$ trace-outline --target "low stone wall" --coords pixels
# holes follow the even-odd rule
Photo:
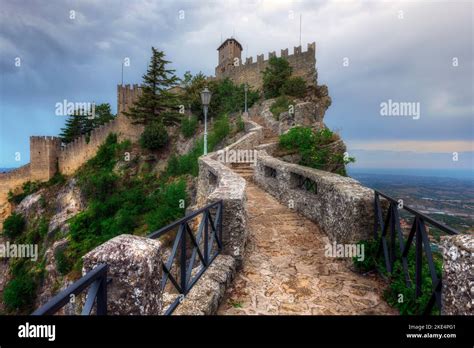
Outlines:
[[[454,236],[443,236],[441,246],[443,257],[442,292],[442,314],[447,315],[474,315],[474,269],[473,264],[474,242],[474,236],[470,235],[458,235]]]
[[[199,173],[197,189],[197,203],[199,207],[219,200],[223,200],[223,252],[215,259],[213,263],[184,299],[176,311],[175,315],[206,315],[215,314],[227,288],[232,280],[237,269],[242,265],[245,246],[248,234],[246,202],[246,181],[220,161],[218,151],[199,158]],[[253,149],[263,138],[263,128],[252,121],[245,121],[246,135],[224,149],[225,151]]]
[[[140,135],[143,130],[143,126],[137,125],[133,125],[127,117],[123,116],[118,116],[118,117],[103,125],[91,131],[88,142],[86,134],[77,138],[72,142],[66,145],[61,151],[59,155],[58,164],[59,170],[62,174],[69,175],[73,174],[77,169],[96,154],[98,149],[105,141],[109,134],[114,133],[118,135],[119,141],[122,141],[128,139],[134,142],[138,140]]]
[[[254,179],[257,184],[291,209],[294,209],[317,223],[330,240],[339,243],[355,243],[369,238],[373,230],[374,213],[373,208],[373,191],[363,186],[354,179],[327,172],[282,161],[268,155],[265,151],[261,151],[258,156]]]

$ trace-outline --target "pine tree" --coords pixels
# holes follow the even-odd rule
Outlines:
[[[95,128],[106,123],[107,123],[115,118],[115,116],[111,111],[111,107],[109,103],[101,103],[103,104],[96,105],[95,108],[94,127]]]
[[[73,114],[69,115],[64,128],[61,128],[61,134],[59,135],[64,143],[70,143],[76,138],[84,134],[84,128],[85,116],[78,110],[74,110]]]
[[[138,100],[129,110],[125,115],[131,118],[133,123],[148,125],[154,122],[160,122],[166,125],[172,125],[179,124],[180,117],[177,106],[178,102],[177,96],[169,91],[171,87],[176,86],[178,79],[174,74],[174,70],[168,70],[165,66],[171,62],[164,59],[164,53],[152,47],[152,57],[147,72],[143,77],[142,94]]]
[[[72,142],[76,138],[82,135],[90,133],[93,129],[114,119],[115,115],[112,114],[110,104],[105,103],[95,106],[95,114],[93,118],[84,110],[80,109],[76,109],[73,114],[69,115],[64,128],[62,128],[60,136],[65,144]]]

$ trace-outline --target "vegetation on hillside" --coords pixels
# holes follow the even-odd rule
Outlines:
[[[184,94],[182,98],[183,105],[194,115],[202,120],[204,116],[202,106],[200,92],[207,86],[212,94],[211,101],[209,107],[208,118],[216,118],[228,114],[244,110],[245,98],[244,84],[238,85],[229,79],[215,80],[208,81],[201,72],[193,76],[191,73],[187,72],[184,78]],[[259,92],[250,87],[247,93],[247,102],[249,108],[259,99]]]
[[[418,315],[423,314],[432,292],[433,286],[426,257],[423,253],[422,278],[422,284],[423,294],[418,298],[415,297],[415,265],[416,261],[415,252],[415,240],[408,253],[408,273],[412,283],[411,287],[408,287],[405,282],[405,277],[400,257],[400,252],[398,248],[396,250],[396,260],[394,264],[394,268],[391,274],[386,271],[384,257],[382,252],[377,258],[377,252],[380,245],[376,240],[372,239],[368,241],[362,241],[359,243],[364,244],[365,256],[364,261],[359,261],[357,257],[353,258],[354,265],[359,271],[363,272],[378,271],[389,280],[389,284],[387,288],[384,292],[384,298],[390,305],[398,309],[401,315]],[[442,255],[438,252],[433,252],[433,261],[437,275],[440,279],[442,270]],[[439,310],[434,308],[431,314],[438,314]],[[398,240],[395,244],[398,245]]]
[[[192,149],[186,154],[180,156],[172,155],[168,161],[167,167],[165,171],[162,175],[163,178],[188,174],[197,177],[199,168],[198,165],[198,159],[203,153],[203,146],[204,144],[202,136],[195,143]],[[231,126],[227,115],[223,115],[213,123],[212,129],[208,135],[208,152],[213,151],[218,143],[222,141],[231,131]]]
[[[156,180],[155,176],[149,173],[145,173],[140,177],[120,176],[113,170],[125,152],[131,151],[131,145],[129,141],[118,143],[116,135],[109,135],[106,141],[99,149],[95,157],[90,160],[77,172],[78,183],[88,202],[88,208],[74,217],[70,221],[70,243],[63,253],[61,267],[65,273],[71,270],[79,271],[81,266],[81,256],[93,248],[118,235],[126,233],[139,234],[147,233],[152,229],[157,229],[183,215],[185,210],[186,194],[186,185],[182,178],[174,178],[166,182]]]
[[[43,188],[50,187],[54,185],[61,184],[65,182],[65,177],[61,174],[58,171],[51,179],[46,182],[32,181],[28,181],[23,184],[20,190],[15,191],[10,190],[8,193],[8,201],[15,205],[19,204],[25,197],[34,193]]]
[[[28,219],[19,214],[13,213],[5,223],[6,229],[4,234],[10,241],[40,244],[39,262],[28,260],[10,261],[10,280],[5,287],[3,298],[7,311],[11,313],[30,313],[45,275],[45,251],[59,238],[66,238],[65,243],[53,251],[56,268],[62,276],[72,279],[80,276],[83,255],[97,246],[122,233],[145,235],[162,227],[184,215],[189,200],[187,190],[191,177],[198,175],[198,159],[203,153],[203,138],[199,136],[189,152],[182,155],[171,155],[165,168],[156,172],[148,162],[139,162],[138,156],[127,160],[125,154],[141,152],[145,157],[151,154],[167,155],[172,148],[166,146],[177,137],[169,135],[166,126],[181,124],[181,132],[187,139],[197,135],[199,130],[199,120],[202,116],[202,107],[199,94],[203,83],[202,75],[191,76],[183,96],[172,94],[167,90],[177,81],[172,71],[167,69],[163,53],[153,49],[153,56],[147,73],[144,77],[144,93],[130,110],[128,115],[136,122],[146,126],[139,142],[142,151],[128,141],[119,142],[116,134],[110,134],[94,155],[73,175],[87,204],[87,208],[68,220],[69,231],[66,235],[54,232],[48,233],[49,220],[53,207],[45,198],[45,193],[50,194],[50,188],[58,189],[66,180],[60,173],[46,183],[30,182],[24,183],[22,192],[10,192],[8,200],[18,205],[26,196],[43,189],[40,199],[41,211],[49,212],[43,216],[28,213]],[[213,151],[228,136],[243,130],[244,124],[241,118],[231,119],[228,114],[244,109],[244,85],[237,86],[229,80],[209,81],[208,86],[213,93],[209,116],[208,152]],[[61,135],[67,141],[85,133],[81,117],[71,117]],[[192,113],[181,115],[175,111],[176,103],[184,100],[189,103]],[[250,89],[248,96],[249,108],[259,97],[258,92]],[[78,126],[81,130],[75,134]]]
[[[306,82],[300,77],[292,77],[292,68],[284,57],[271,57],[269,60],[268,65],[262,73],[264,95],[266,99],[275,98],[282,95],[287,95],[295,97],[303,97],[306,92]]]
[[[272,105],[271,104],[270,111],[272,112],[273,116],[276,120],[279,120],[279,117],[281,113],[290,111],[289,110],[289,106],[294,104],[294,100],[291,98],[284,95],[278,97]]]
[[[287,150],[296,151],[300,156],[301,159],[299,163],[301,165],[323,170],[331,171],[344,176],[347,175],[345,166],[349,163],[355,162],[354,157],[346,157],[329,146],[340,138],[337,134],[326,128],[316,131],[308,127],[298,126],[290,129],[287,133],[281,135],[279,141],[279,148]]]

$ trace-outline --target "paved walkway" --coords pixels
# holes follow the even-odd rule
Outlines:
[[[324,257],[324,247],[328,241],[316,224],[284,206],[270,195],[251,182],[249,170],[244,168],[234,170],[247,179],[247,191],[250,232],[246,247],[243,267],[228,290],[218,310],[219,315],[260,314],[268,315],[277,314],[309,314],[318,315],[349,314],[397,314],[382,300],[381,293],[384,286],[373,276],[363,276],[351,271],[347,261]]]

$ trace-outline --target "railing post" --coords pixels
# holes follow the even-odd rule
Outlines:
[[[416,282],[415,297],[417,298],[421,296],[422,292],[422,237],[420,228],[421,226],[421,218],[419,218],[417,222],[416,229],[416,257],[415,274]]]
[[[378,194],[375,190],[374,192],[374,232],[373,236],[376,241],[378,237],[379,218],[378,199]]]
[[[391,236],[390,245],[390,255],[391,269],[393,273],[394,266],[396,259],[396,235],[395,220],[397,216],[397,206],[392,202],[390,205],[391,212],[390,229]]]
[[[186,265],[186,235],[187,233],[186,226],[182,226],[183,230],[183,232],[181,238],[181,245],[180,262],[181,280],[180,278],[181,287],[183,295],[187,295],[187,291],[186,270],[187,272]]]
[[[209,262],[209,243],[208,228],[209,220],[208,216],[209,212],[209,209],[206,209],[204,213],[203,220],[204,218],[204,254],[205,266],[208,266]]]
[[[107,269],[106,267],[103,276],[101,277],[100,284],[97,295],[97,315],[107,315]]]

